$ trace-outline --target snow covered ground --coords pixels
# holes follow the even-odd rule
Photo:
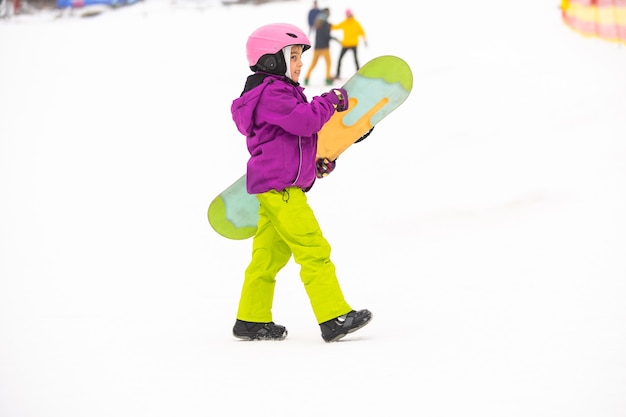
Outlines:
[[[345,295],[354,308],[370,308],[375,315],[372,324],[338,343],[324,344],[293,262],[279,275],[273,317],[289,329],[289,338],[281,343],[235,341],[231,333],[251,241],[227,241],[211,231],[205,213],[212,198],[245,171],[246,149],[230,118],[230,102],[240,93],[247,73],[244,44],[249,33],[262,24],[281,20],[305,27],[310,0],[224,6],[220,2],[149,0],[88,18],[47,12],[0,21],[0,417],[155,417],[253,414],[259,416],[344,416],[626,417],[626,50],[621,46],[581,37],[561,23],[558,1],[511,2],[450,0],[407,3],[399,0],[319,1],[331,9],[331,21],[338,22],[348,6],[365,27],[370,45],[359,50],[362,62],[382,54],[400,55],[414,68],[414,94],[367,139],[340,158],[335,173],[316,184],[308,197],[330,242]],[[307,94],[323,93],[323,64],[318,64]],[[353,69],[348,55],[344,70]]]

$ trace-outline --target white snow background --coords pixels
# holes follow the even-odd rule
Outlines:
[[[353,308],[369,308],[375,316],[371,324],[337,343],[324,344],[293,261],[278,276],[273,320],[287,326],[290,336],[283,342],[241,342],[231,336],[244,271],[250,258],[251,241],[229,241],[216,234],[207,223],[206,210],[213,197],[246,171],[246,143],[231,121],[230,104],[240,93],[249,71],[245,58],[246,37],[259,25],[282,20],[305,28],[310,1],[224,6],[219,2],[148,0],[89,18],[47,12],[0,21],[0,417],[149,417],[245,415],[267,416],[626,417],[626,49],[619,45],[580,36],[562,23],[557,1],[419,1],[327,0],[333,22],[341,21],[345,7],[351,7],[367,32],[369,44],[359,49],[362,63],[378,55],[393,54],[403,57],[415,71],[413,94],[364,141],[340,156],[335,173],[317,183],[308,197],[331,244],[344,294]],[[306,92],[312,96],[326,91],[321,61]],[[355,69],[350,54],[344,60],[344,76]],[[313,54],[304,54],[305,71]]]

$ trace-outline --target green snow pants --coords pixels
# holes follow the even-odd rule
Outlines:
[[[246,270],[237,316],[239,320],[254,322],[272,322],[272,306],[277,273],[286,265],[293,254],[295,262],[300,265],[300,275],[317,321],[321,323],[347,313],[352,310],[345,300],[337,278],[334,264],[330,260],[331,247],[324,237],[313,212],[308,204],[306,195],[299,187],[289,187],[282,192],[272,191],[256,195],[260,203],[258,229],[253,239],[251,261]]]

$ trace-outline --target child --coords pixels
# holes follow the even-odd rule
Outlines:
[[[312,47],[306,35],[296,26],[282,23],[261,26],[249,36],[246,46],[249,65],[254,74],[248,76],[242,95],[233,101],[231,108],[233,119],[239,131],[247,137],[247,146],[251,156],[247,165],[247,192],[256,195],[260,203],[258,229],[252,244],[252,258],[246,270],[233,335],[237,338],[247,340],[283,340],[287,335],[286,327],[273,323],[272,306],[277,273],[287,264],[292,255],[300,267],[300,275],[325,342],[335,341],[369,323],[373,315],[367,310],[354,311],[345,300],[337,278],[334,265],[330,259],[331,247],[324,237],[305,194],[312,187],[315,180],[329,174],[335,167],[334,161],[322,160],[316,161],[317,133],[336,111],[345,111],[348,107],[348,95],[344,89],[335,89],[314,98],[309,102],[298,82],[302,66],[302,53]]]

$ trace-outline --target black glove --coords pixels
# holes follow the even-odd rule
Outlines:
[[[358,143],[367,138],[371,133],[373,131],[374,127],[371,128],[371,129],[367,131],[367,132],[354,142],[354,143]]]

